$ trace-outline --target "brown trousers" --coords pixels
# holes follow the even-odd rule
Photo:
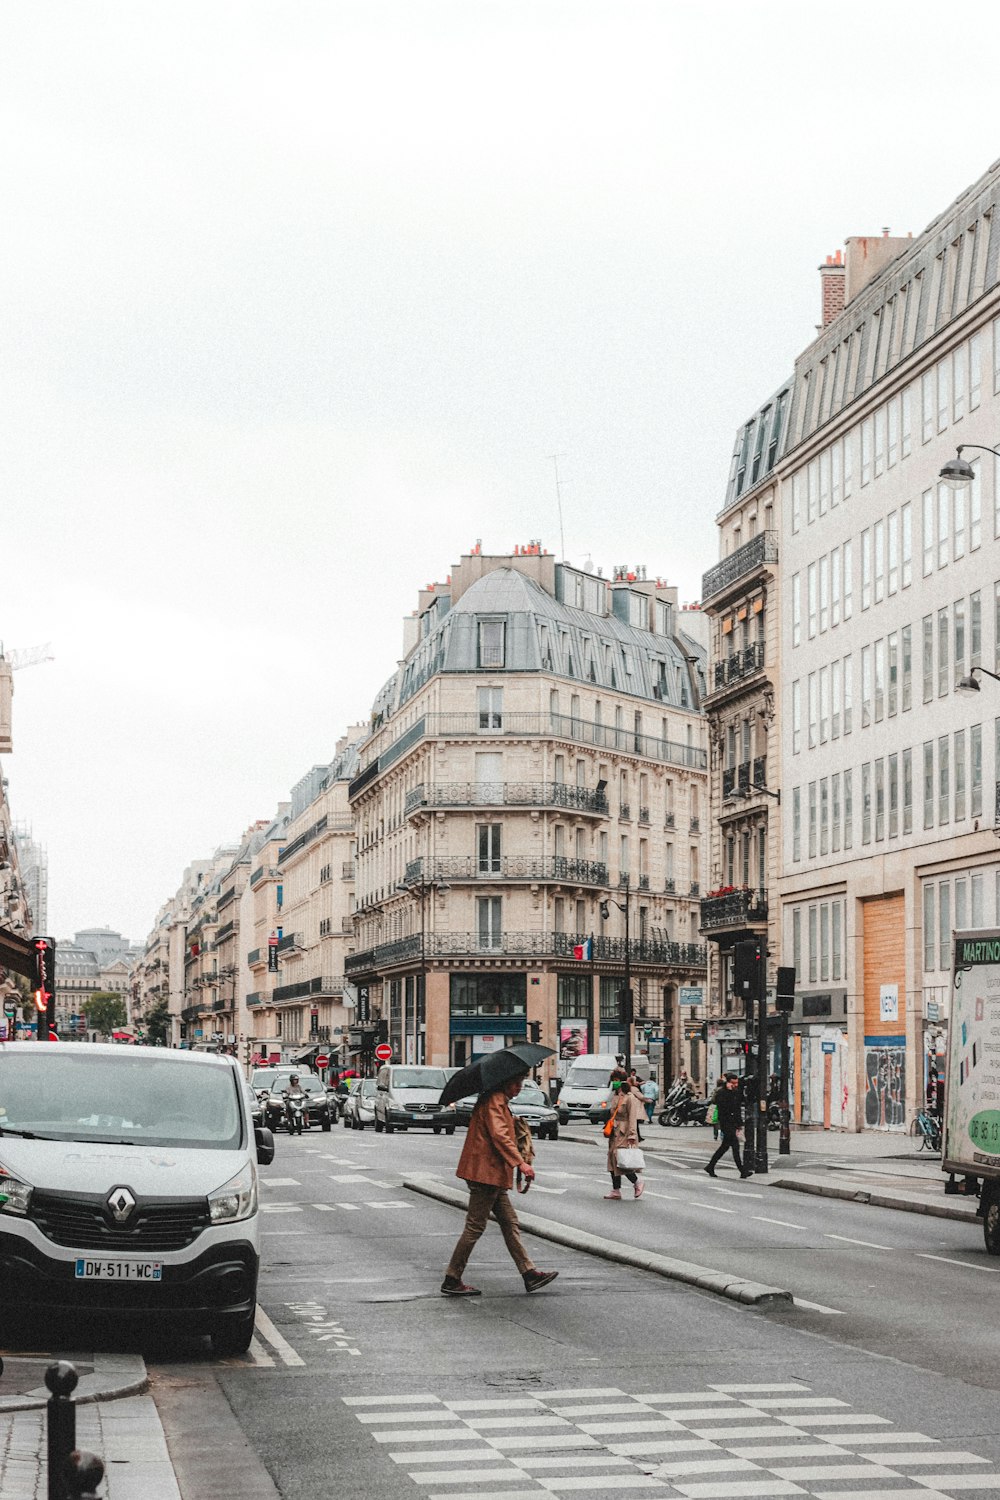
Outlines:
[[[464,1229],[456,1245],[446,1272],[447,1276],[461,1279],[473,1249],[485,1230],[492,1211],[500,1226],[507,1248],[521,1274],[534,1269],[534,1265],[524,1248],[521,1238],[517,1217],[506,1190],[492,1185],[469,1182],[469,1204]]]

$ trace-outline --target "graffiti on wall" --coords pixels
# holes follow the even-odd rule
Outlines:
[[[865,1125],[871,1128],[898,1129],[903,1127],[905,1116],[905,1048],[898,1045],[874,1046],[865,1047],[866,1090],[865,1099]]]

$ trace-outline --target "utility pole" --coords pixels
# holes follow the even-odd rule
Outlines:
[[[634,1005],[631,981],[630,929],[629,908],[629,889],[626,877],[623,876],[625,896],[624,903],[608,898],[601,899],[600,908],[602,919],[606,920],[609,915],[609,908],[611,903],[624,913],[625,927],[624,986],[621,995],[621,1014],[625,1032],[625,1042],[624,1051],[626,1072],[631,1071],[631,1057],[632,1031],[634,1020]]]
[[[767,1037],[767,949],[766,938],[761,938],[757,946],[758,953],[757,970],[757,1098],[756,1150],[754,1169],[757,1174],[768,1174],[768,1145],[767,1136],[768,1086],[769,1075]]]

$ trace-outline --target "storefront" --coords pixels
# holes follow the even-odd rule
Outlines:
[[[526,1004],[526,974],[484,973],[450,974],[450,1064],[461,1068],[483,1054],[525,1040],[527,1035]]]

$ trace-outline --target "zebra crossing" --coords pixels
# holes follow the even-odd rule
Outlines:
[[[630,1393],[614,1388],[552,1390],[508,1399],[445,1399],[432,1394],[343,1397],[362,1429],[423,1492],[424,1500],[536,1500],[543,1496],[582,1496],[595,1500],[632,1490],[651,1500],[758,1500],[802,1494],[816,1500],[968,1500],[975,1491],[992,1496],[1000,1487],[993,1461],[916,1431],[896,1431],[889,1419],[795,1383],[717,1384],[693,1391]]]

